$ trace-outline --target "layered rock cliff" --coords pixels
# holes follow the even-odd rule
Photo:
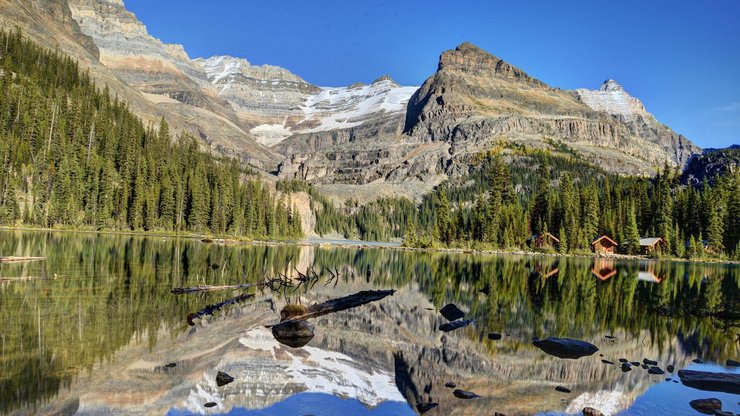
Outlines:
[[[552,140],[563,141],[588,157],[595,159],[608,169],[629,172],[648,172],[655,166],[667,162],[673,165],[682,165],[699,149],[688,140],[660,124],[647,112],[639,101],[631,97],[613,81],[607,82],[602,90],[595,92],[585,90],[568,91],[550,87],[513,66],[469,43],[465,43],[441,55],[437,72],[425,82],[409,103],[405,127],[406,133],[423,141],[442,141],[450,143],[452,156],[479,151],[501,139],[537,146]],[[602,148],[617,150],[617,155],[598,150]]]
[[[466,175],[475,156],[501,143],[556,149],[553,143],[564,143],[576,153],[612,172],[649,174],[664,163],[683,165],[701,149],[660,123],[616,82],[609,79],[599,91],[555,89],[516,67],[468,43],[441,54],[437,71],[419,88],[402,86],[385,76],[368,85],[359,83],[346,87],[318,87],[283,68],[269,65],[254,65],[242,58],[219,56],[191,60],[181,45],[165,44],[149,34],[145,26],[118,0],[0,1],[0,20],[7,28],[16,25],[35,40],[71,54],[102,85],[106,85],[148,123],[165,117],[176,131],[188,131],[217,152],[240,159],[278,177],[306,179],[339,196],[369,199],[390,193],[418,196],[449,176]]]

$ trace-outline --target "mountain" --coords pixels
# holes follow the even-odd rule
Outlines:
[[[716,149],[705,149],[701,155],[697,155],[689,161],[681,177],[681,182],[685,184],[690,184],[697,185],[701,183],[705,180],[711,181],[715,176],[723,174],[727,172],[736,172],[740,167],[740,145],[733,145],[726,148]]]
[[[266,177],[306,179],[334,197],[358,197],[361,201],[387,195],[418,197],[446,178],[466,175],[480,154],[495,146],[511,149],[525,146],[575,154],[612,172],[649,174],[665,162],[682,166],[701,149],[657,121],[642,104],[610,79],[598,91],[556,89],[468,42],[441,54],[437,71],[419,88],[402,86],[385,75],[368,85],[359,83],[344,87],[319,87],[284,68],[270,65],[254,65],[241,57],[219,56],[191,59],[182,46],[163,43],[149,34],[144,24],[128,11],[121,0],[7,0],[0,3],[0,21],[6,29],[17,25],[31,39],[74,56],[96,81],[127,102],[132,111],[152,124],[164,116],[175,131],[188,131],[216,153],[236,157],[264,172]]]
[[[627,94],[616,82],[608,80],[599,91],[578,90],[570,91],[553,88],[530,76],[520,69],[467,42],[441,55],[437,72],[425,82],[411,100],[407,114],[405,130],[409,135],[428,141],[442,141],[450,143],[450,163],[468,154],[482,151],[501,140],[537,147],[547,147],[548,141],[561,141],[586,158],[612,171],[631,173],[648,173],[656,166],[667,162],[673,165],[684,165],[691,155],[700,150],[688,140],[657,122],[654,117],[645,111],[641,103]]]

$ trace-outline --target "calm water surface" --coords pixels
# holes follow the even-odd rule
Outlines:
[[[0,414],[80,414],[415,415],[415,404],[432,400],[440,405],[426,415],[577,414],[587,405],[612,415],[699,415],[687,404],[691,399],[717,397],[726,410],[740,414],[740,395],[687,388],[675,374],[651,375],[639,367],[627,373],[603,361],[657,359],[659,366],[740,373],[737,367],[725,367],[726,359],[740,360],[740,268],[735,265],[719,265],[536,256],[501,256],[411,252],[385,248],[321,248],[314,246],[223,246],[182,239],[87,234],[1,231],[0,256],[46,256],[44,261],[0,265]],[[380,301],[315,319],[316,335],[306,347],[296,349],[278,344],[264,325],[279,322],[279,312],[288,302],[308,305],[363,290],[393,288],[398,292]],[[256,297],[187,326],[186,315],[233,296],[234,291],[174,296],[172,287],[212,284],[256,283],[281,273],[293,278],[312,268],[322,278],[316,285],[278,292],[252,290]],[[530,344],[534,337],[560,336],[587,340],[600,348],[599,354],[572,361],[549,356]],[[477,323],[444,335],[437,327],[445,321],[437,310],[452,301]],[[447,381],[483,397],[471,400],[455,399]],[[234,376],[235,382],[218,388],[214,379],[219,370]],[[489,341],[488,333],[502,333],[502,340]],[[557,385],[573,390],[570,394],[554,391]]]

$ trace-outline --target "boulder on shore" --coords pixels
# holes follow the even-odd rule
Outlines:
[[[734,394],[740,394],[740,374],[707,372],[690,370],[679,370],[678,375],[683,384],[700,390],[724,392]]]
[[[561,358],[570,359],[577,359],[586,356],[594,355],[599,349],[594,345],[584,341],[572,339],[564,338],[549,337],[549,338],[542,340],[534,337],[533,344],[548,354]]]

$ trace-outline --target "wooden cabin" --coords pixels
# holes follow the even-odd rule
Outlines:
[[[662,245],[664,245],[664,240],[659,237],[649,237],[645,238],[641,237],[639,241],[640,250],[641,254],[646,255],[652,254],[659,250]]]
[[[533,235],[529,240],[530,244],[533,248],[550,248],[559,245],[560,240],[548,232],[537,235]]]
[[[618,243],[606,235],[602,235],[595,240],[591,243],[593,252],[599,254],[606,253],[613,254]]]
[[[594,264],[592,268],[592,272],[600,281],[605,281],[617,274],[615,262],[613,259],[601,258],[594,258]]]

